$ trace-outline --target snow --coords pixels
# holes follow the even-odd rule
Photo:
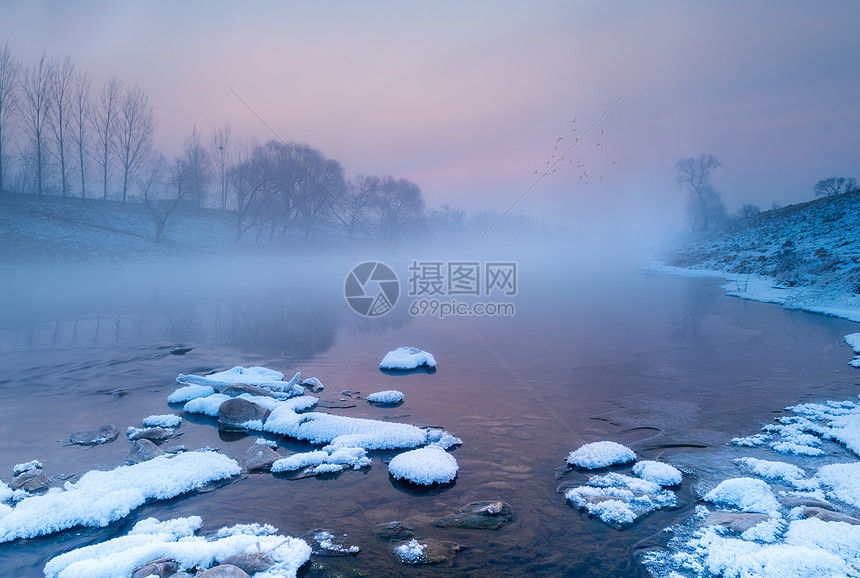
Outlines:
[[[395,390],[385,390],[369,394],[366,398],[370,402],[384,404],[394,404],[404,400],[404,395],[402,392]]]
[[[404,563],[411,564],[415,564],[420,563],[423,559],[425,546],[417,541],[416,539],[413,539],[408,542],[402,544],[394,549],[396,553]]]
[[[566,492],[565,496],[573,505],[582,509],[611,525],[624,526],[631,524],[638,518],[652,511],[669,506],[674,506],[677,502],[675,494],[662,488],[660,483],[615,473],[592,477],[586,485],[573,488]]]
[[[845,336],[844,338],[846,342],[852,349],[855,354],[855,358],[849,364],[854,367],[860,367],[860,333],[854,333]]]
[[[860,462],[852,462],[854,463],[836,464],[831,464],[823,466],[819,469],[816,478],[825,486],[829,489],[831,494],[838,499],[846,503],[856,507],[860,507]]]
[[[407,480],[416,484],[429,485],[436,483],[446,483],[452,481],[457,475],[458,465],[454,457],[449,453],[440,447],[431,445],[427,447],[401,453],[391,459],[388,465],[390,474],[396,479]]]
[[[742,477],[725,480],[704,496],[705,500],[719,505],[736,508],[746,512],[771,513],[779,511],[779,504],[768,484],[760,479]]]
[[[179,388],[169,395],[167,399],[168,403],[184,403],[194,399],[209,396],[215,393],[214,387],[207,385],[191,385]]]
[[[612,441],[599,441],[586,444],[574,451],[570,453],[567,459],[568,464],[588,469],[593,469],[607,467],[614,464],[621,464],[630,462],[636,459],[635,453],[631,449]]]
[[[42,463],[37,460],[33,460],[28,462],[16,464],[13,468],[13,475],[16,476],[27,471],[34,469],[40,469],[43,467]]]
[[[299,452],[278,460],[273,464],[271,469],[273,473],[292,471],[311,466],[321,466],[325,464],[343,466],[351,466],[355,469],[371,465],[371,461],[365,449],[360,447],[340,447],[329,450],[317,450],[306,452]],[[319,473],[323,472],[326,468],[314,470]]]
[[[799,489],[814,489],[819,485],[815,479],[807,480],[804,470],[795,465],[783,462],[765,460],[749,457],[735,459],[735,462],[752,473],[763,478],[772,483],[780,483],[790,485]]]
[[[265,430],[273,433],[284,434],[300,440],[306,440],[316,444],[329,444],[335,447],[362,447],[369,450],[409,448],[427,444],[427,434],[423,429],[407,424],[341,416],[315,412],[297,414],[284,406],[278,406],[266,421]]]
[[[78,526],[103,527],[122,518],[148,501],[168,499],[199,488],[211,482],[238,475],[242,470],[234,460],[214,452],[187,452],[172,456],[162,455],[148,461],[107,471],[92,470],[83,475],[76,484],[68,484],[66,491],[55,488],[40,496],[34,496],[23,499],[8,513],[0,519],[0,542],[43,535]]]
[[[301,395],[304,391],[302,387],[296,384],[300,378],[300,373],[296,373],[290,381],[283,381],[284,373],[263,367],[248,367],[236,366],[231,369],[204,376],[179,374],[175,381],[184,385],[195,385],[210,386],[216,391],[235,383],[242,383],[267,389],[274,392],[286,393],[292,395]],[[180,395],[178,390],[173,395]]]
[[[180,425],[182,421],[182,417],[172,414],[163,414],[161,415],[152,415],[145,418],[142,423],[146,427],[153,427],[174,428]]]
[[[668,464],[649,460],[644,460],[636,463],[633,467],[633,473],[642,478],[656,483],[662,486],[672,486],[680,484],[682,480],[682,473],[676,468]]]
[[[222,529],[210,539],[194,535],[203,523],[201,517],[193,516],[163,522],[150,518],[138,522],[127,535],[100,543],[76,549],[51,559],[44,568],[45,578],[114,578],[118,576],[130,576],[133,570],[159,558],[172,558],[178,562],[182,570],[190,570],[197,566],[207,568],[235,554],[263,551],[276,561],[276,565],[263,573],[256,573],[255,577],[295,577],[299,568],[309,560],[311,547],[301,539],[276,534],[272,526],[244,525]]]
[[[430,353],[413,347],[401,347],[386,354],[380,364],[380,369],[405,370],[415,369],[424,366],[431,368],[436,368],[436,360]]]

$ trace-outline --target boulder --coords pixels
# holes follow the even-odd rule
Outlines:
[[[8,485],[13,490],[22,489],[31,492],[39,491],[45,489],[49,486],[49,482],[48,478],[41,469],[35,468],[23,472],[14,477]]]
[[[260,444],[255,444],[248,449],[246,455],[246,470],[251,471],[269,469],[275,461],[281,458],[280,454],[268,446]]]
[[[336,536],[330,531],[323,529],[314,529],[302,536],[301,539],[310,545],[314,555],[323,556],[340,556],[357,555],[361,549],[357,546],[351,545],[345,540],[346,535]]]
[[[271,412],[270,410],[243,398],[232,398],[225,401],[219,406],[218,415],[219,428],[232,429],[245,429],[245,423],[252,421],[258,421],[265,422]]]
[[[126,463],[131,464],[135,464],[150,460],[165,453],[159,448],[152,441],[145,439],[133,441],[126,457]]]

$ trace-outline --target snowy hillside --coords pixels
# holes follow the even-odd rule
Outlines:
[[[727,229],[685,239],[671,250],[665,261],[669,266],[698,270],[712,270],[726,273],[732,284],[732,294],[758,300],[778,302],[790,307],[816,311],[852,318],[858,316],[841,312],[860,309],[860,193],[856,192],[764,212],[739,221]]]

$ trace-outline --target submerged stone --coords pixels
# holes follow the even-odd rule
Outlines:
[[[428,564],[437,564],[450,560],[456,552],[460,551],[464,547],[453,542],[436,540],[431,538],[424,539],[414,539],[398,543],[394,545],[393,550],[394,554],[399,558],[402,563],[411,565]]]
[[[505,523],[513,518],[513,510],[509,504],[499,501],[481,501],[468,504],[459,509],[459,513],[449,517],[438,518],[432,522],[435,527],[453,527],[467,529],[489,529],[493,530],[501,528]]]
[[[302,539],[311,546],[312,553],[319,556],[340,556],[357,555],[361,549],[357,546],[351,545],[345,540],[346,535],[339,537],[335,536],[332,532],[324,529],[315,529],[305,534]]]
[[[117,429],[114,425],[110,424],[99,427],[93,430],[82,431],[71,434],[68,439],[68,444],[79,445],[95,445],[112,442],[117,438],[119,433]]]
[[[383,539],[397,541],[402,541],[407,540],[413,537],[415,532],[411,527],[406,526],[403,522],[397,521],[393,521],[391,522],[377,525],[376,530],[377,536]]]

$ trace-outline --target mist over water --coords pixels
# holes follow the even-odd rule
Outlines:
[[[9,473],[15,464],[38,458],[55,484],[94,468],[111,468],[123,462],[129,444],[124,439],[91,448],[61,445],[70,433],[113,422],[121,431],[150,415],[183,411],[166,403],[179,373],[204,374],[238,365],[259,365],[322,380],[322,400],[340,401],[342,389],[362,393],[398,388],[407,396],[402,406],[385,410],[355,399],[355,407],[317,411],[442,427],[465,442],[452,451],[461,468],[453,486],[421,493],[391,481],[384,463],[398,452],[373,452],[372,468],[321,478],[293,481],[269,474],[250,474],[214,491],[146,505],[118,524],[103,530],[73,530],[19,544],[0,544],[0,564],[22,576],[39,576],[46,560],[72,548],[120,535],[142,518],[202,515],[209,531],[234,523],[269,523],[296,537],[316,527],[346,534],[363,549],[359,557],[333,561],[330,568],[396,574],[404,570],[373,532],[376,524],[403,519],[422,535],[468,545],[449,566],[410,570],[417,575],[646,575],[634,556],[636,544],[690,513],[696,476],[684,480],[681,509],[654,513],[626,531],[614,530],[568,506],[557,487],[585,480],[574,471],[557,480],[554,474],[569,452],[584,443],[608,438],[631,446],[641,458],[707,465],[702,476],[717,475],[726,464],[712,457],[732,436],[755,432],[773,411],[802,399],[836,398],[857,386],[837,372],[847,361],[840,342],[850,323],[724,297],[714,281],[650,276],[634,269],[625,251],[608,252],[587,244],[565,251],[547,242],[512,242],[479,245],[473,250],[397,247],[393,249],[364,248],[350,252],[321,249],[301,256],[134,265],[8,268],[2,302],[15,304],[0,311],[0,398],[0,436],[7,442],[0,458],[0,472]],[[517,294],[491,298],[515,304],[514,316],[410,315],[410,268],[414,261],[514,261],[517,265]],[[389,314],[369,319],[354,313],[344,297],[344,280],[353,266],[367,260],[383,261],[400,279],[400,298]],[[428,523],[470,501],[499,498],[514,506],[515,520],[496,532],[438,529]],[[257,436],[219,432],[214,419],[186,415],[178,442],[192,449],[209,445],[240,461]],[[440,365],[436,374],[386,375],[377,370],[384,353],[407,344],[432,352]],[[310,444],[268,436],[278,441],[281,453],[311,449]],[[169,354],[175,346],[193,348],[184,355]]]

